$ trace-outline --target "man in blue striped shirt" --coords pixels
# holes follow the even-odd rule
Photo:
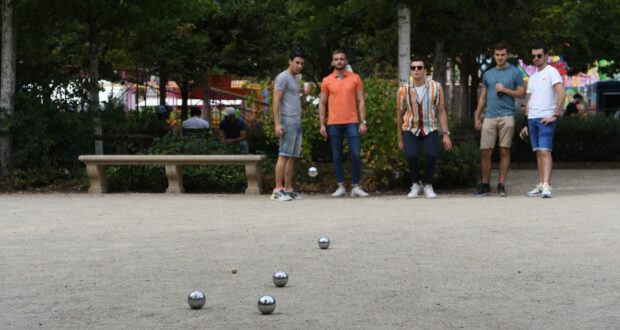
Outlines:
[[[508,50],[504,43],[497,43],[494,48],[494,59],[497,65],[484,73],[482,81],[482,89],[474,116],[476,129],[481,131],[480,149],[481,153],[481,182],[473,195],[478,196],[488,195],[490,191],[491,158],[493,149],[497,140],[499,139],[500,160],[497,193],[503,197],[507,196],[505,183],[510,163],[510,149],[514,134],[515,121],[514,117],[515,107],[514,108],[515,98],[525,98],[524,82],[520,71],[514,66],[507,62],[508,58]],[[486,106],[486,112],[482,111]]]

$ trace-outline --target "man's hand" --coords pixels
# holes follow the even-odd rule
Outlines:
[[[360,135],[363,135],[367,132],[367,128],[366,124],[362,123],[359,126],[358,132],[359,130]]]
[[[500,83],[496,83],[495,88],[496,92],[504,92],[505,87],[504,86],[504,85]]]
[[[480,129],[481,131],[482,123],[480,119],[476,117],[475,120],[475,129],[479,131]]]
[[[542,119],[541,119],[540,123],[547,125],[552,123],[556,121],[557,121],[557,117],[553,116],[549,117],[546,117]]]
[[[320,134],[325,138],[329,137],[328,136],[326,128],[324,124],[321,124],[320,129]]]
[[[275,124],[275,133],[277,137],[280,137],[283,133],[284,130],[281,124]]]
[[[450,151],[452,150],[452,143],[449,135],[448,134],[444,134],[443,137],[443,141],[444,149],[449,152]]]
[[[524,139],[529,135],[529,131],[527,126],[524,126],[519,134],[519,136],[522,140],[526,140]]]
[[[401,137],[400,139],[399,137],[398,142],[398,149],[400,150],[404,150],[404,142]]]

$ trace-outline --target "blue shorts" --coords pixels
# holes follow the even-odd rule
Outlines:
[[[283,133],[280,137],[279,144],[279,156],[299,158],[301,157],[301,150],[302,136],[301,123],[282,123]]]
[[[551,151],[553,147],[553,142],[554,132],[557,125],[557,121],[546,125],[541,123],[542,118],[536,118],[532,119],[528,119],[528,127],[530,139],[533,151]]]

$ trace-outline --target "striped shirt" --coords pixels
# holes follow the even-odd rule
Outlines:
[[[403,117],[402,131],[410,131],[416,136],[420,135],[424,136],[438,129],[437,108],[444,105],[443,90],[440,83],[432,80],[427,80],[422,93],[419,96],[415,88],[409,83],[399,88],[397,99],[397,108],[399,112]]]

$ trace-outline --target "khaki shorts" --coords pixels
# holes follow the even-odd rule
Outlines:
[[[510,148],[512,143],[515,127],[515,121],[514,116],[503,116],[505,117],[484,118],[482,125],[481,134],[480,149],[494,149],[496,141],[499,135],[499,147]]]

